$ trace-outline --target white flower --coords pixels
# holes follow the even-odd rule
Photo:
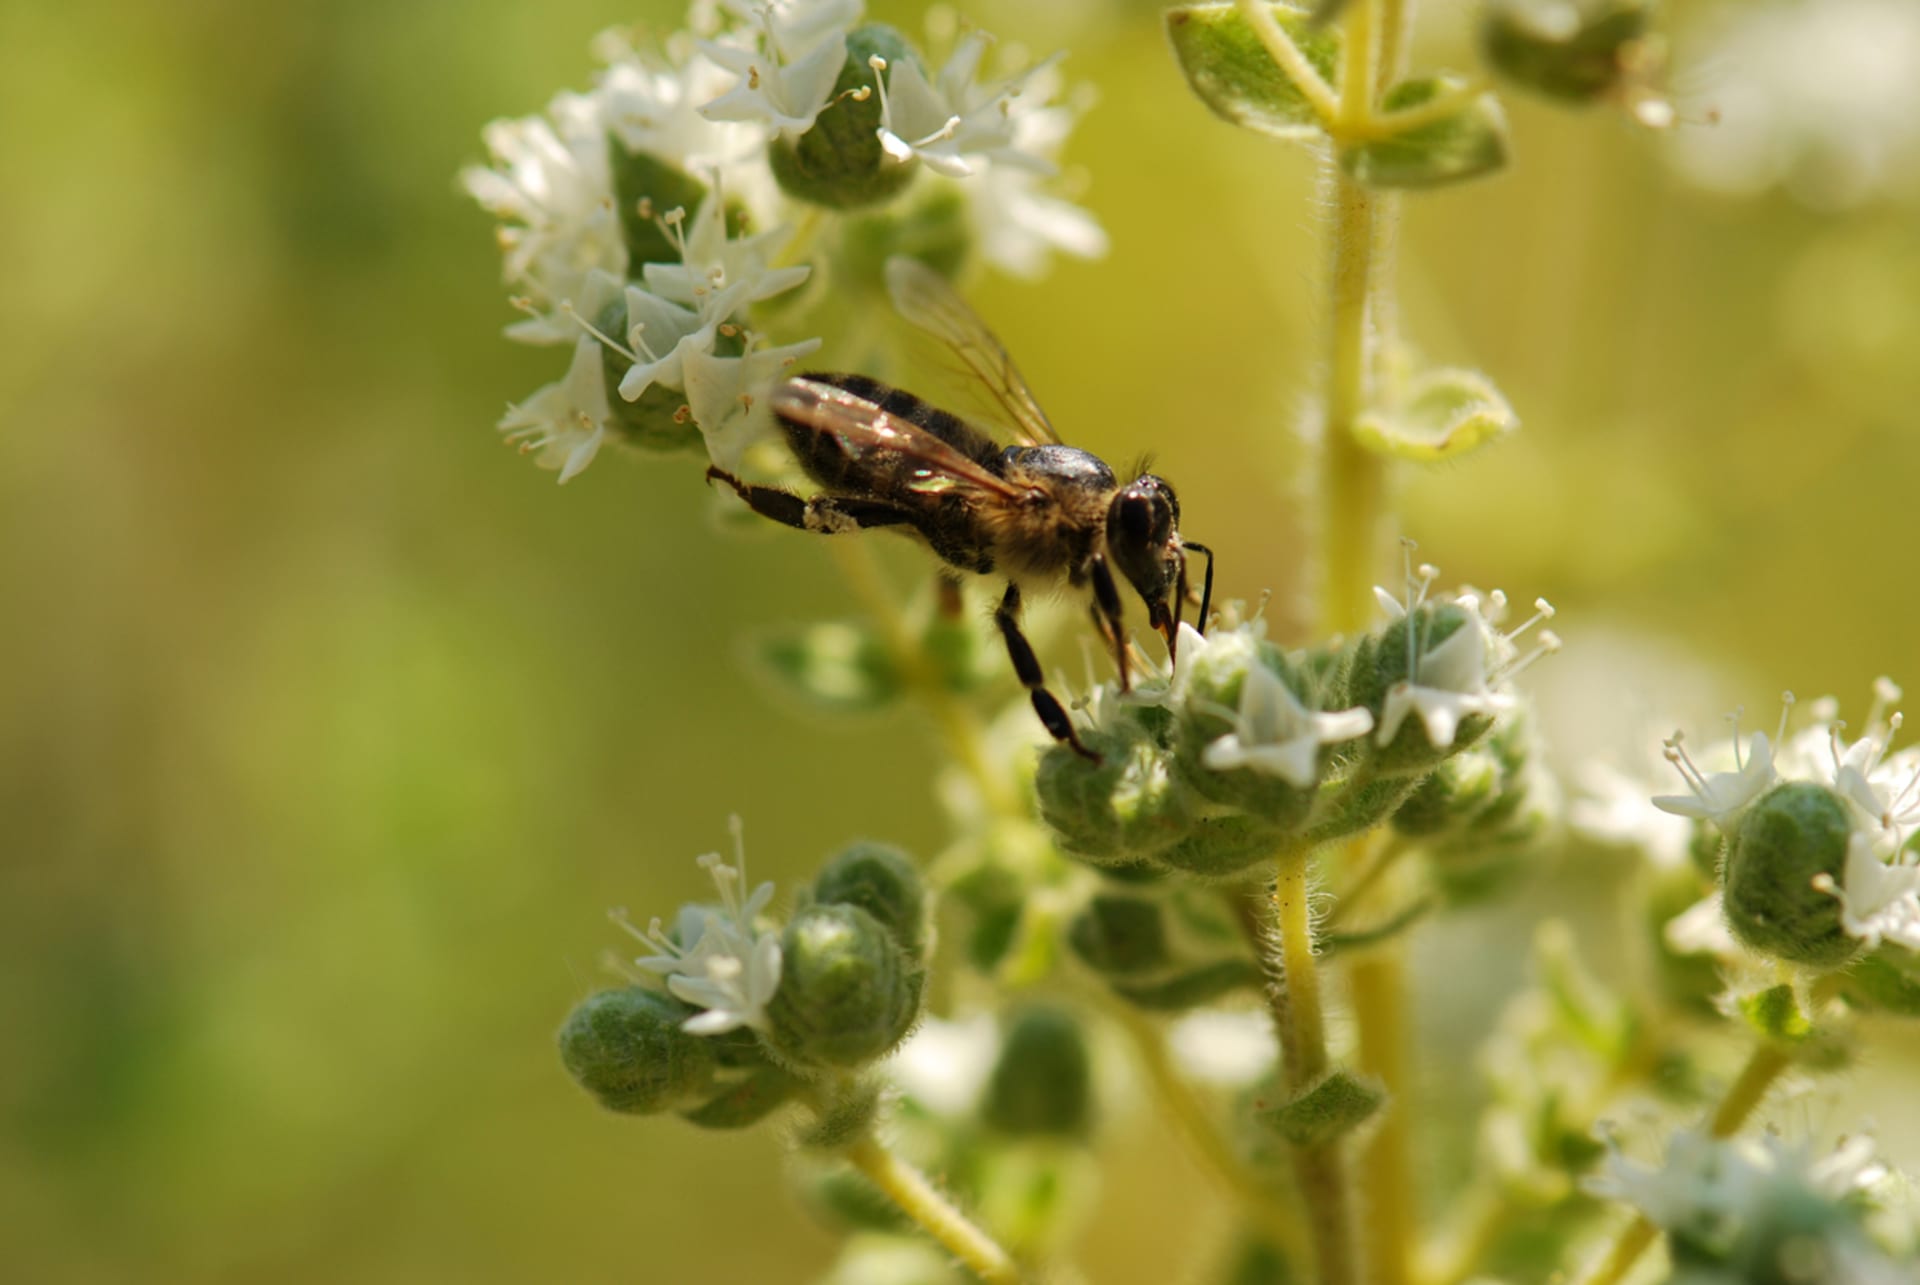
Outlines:
[[[1171,707],[1183,699],[1194,669],[1220,635],[1209,638],[1188,622],[1182,620],[1176,629],[1174,654],[1171,665],[1163,672],[1149,660],[1151,667],[1143,682],[1136,682],[1126,693],[1114,693],[1121,704],[1156,707]]]
[[[1920,195],[1920,7],[1907,0],[1820,0],[1816,3],[1760,4],[1727,7],[1729,22],[1704,59],[1721,73],[1703,94],[1715,117],[1713,124],[1675,130],[1672,155],[1680,170],[1702,187],[1749,196],[1779,185],[1808,205],[1823,209],[1850,209],[1882,195],[1908,200]]]
[[[524,291],[530,318],[508,328],[509,337],[532,343],[570,342],[580,332],[559,310],[561,302],[578,297],[590,273],[599,270],[619,275],[626,269],[626,251],[613,199],[604,135],[590,127],[578,97],[561,95],[551,109],[563,125],[559,133],[546,117],[493,121],[482,132],[494,162],[492,168],[473,166],[461,172],[463,186],[482,206],[504,222],[499,231],[505,280]]]
[[[1318,779],[1318,759],[1321,746],[1366,735],[1373,727],[1372,714],[1363,707],[1325,713],[1308,710],[1279,675],[1256,659],[1246,670],[1237,711],[1219,711],[1234,721],[1234,731],[1210,743],[1201,755],[1204,766],[1216,771],[1244,768],[1280,778],[1300,789],[1310,789]]]
[[[788,134],[804,134],[827,104],[846,59],[846,35],[863,8],[859,0],[771,0],[754,4],[728,0],[726,7],[738,16],[759,25],[746,44],[723,41],[702,41],[699,47],[709,60],[739,77],[731,90],[700,107],[701,114],[712,121],[749,121],[765,124]]]
[[[1430,743],[1443,749],[1452,745],[1462,720],[1473,715],[1493,716],[1515,708],[1518,700],[1502,686],[1541,657],[1560,649],[1558,635],[1543,630],[1536,648],[1522,657],[1516,641],[1536,624],[1554,617],[1555,609],[1544,599],[1535,599],[1535,614],[1513,629],[1503,632],[1496,627],[1506,616],[1507,598],[1497,589],[1483,598],[1477,591],[1463,590],[1451,602],[1467,615],[1462,625],[1435,647],[1426,648],[1426,628],[1407,629],[1408,675],[1386,691],[1376,741],[1383,746],[1393,742],[1410,712],[1419,714]],[[1440,572],[1430,564],[1412,567],[1410,541],[1404,602],[1376,585],[1374,595],[1391,620],[1410,620],[1427,599],[1428,592]]]
[[[1657,808],[1649,797],[1643,782],[1599,761],[1587,761],[1577,769],[1581,794],[1570,805],[1569,818],[1576,831],[1603,844],[1639,848],[1656,868],[1673,869],[1687,862],[1692,836],[1692,826],[1687,820]]]
[[[682,255],[680,264],[648,263],[642,267],[647,289],[657,296],[698,310],[703,321],[724,322],[740,307],[792,289],[806,280],[811,270],[808,265],[774,268],[771,260],[790,235],[784,227],[734,239],[728,237],[722,200],[717,192],[709,195],[689,219],[669,224]]]
[[[760,412],[769,389],[778,382],[799,358],[817,350],[821,341],[817,338],[779,347],[750,350],[739,356],[720,356],[707,349],[688,351],[683,364],[684,387],[693,419],[702,432],[711,461],[730,472],[739,471],[744,453],[771,431],[771,416]]]
[[[1059,91],[1061,80],[1057,66],[1045,64],[1034,70],[1020,97],[1010,103],[1011,142],[966,180],[967,210],[970,227],[983,259],[1013,276],[1032,279],[1044,272],[1054,251],[1085,259],[1102,257],[1108,249],[1108,236],[1091,215],[1073,203],[1043,189],[1080,114],[1076,107],[1049,102]]]
[[[1743,756],[1737,734],[1732,742],[1734,770],[1707,774],[1699,768],[1684,747],[1682,736],[1678,731],[1665,744],[1667,758],[1679,772],[1692,793],[1681,796],[1655,796],[1652,805],[1673,815],[1711,821],[1730,833],[1740,813],[1777,781],[1770,741],[1764,733],[1754,732]]]
[[[697,859],[713,878],[721,898],[718,906],[688,905],[679,912],[674,936],[666,934],[657,918],[643,934],[616,912],[614,920],[656,952],[634,960],[637,967],[664,977],[668,991],[683,1001],[706,1010],[683,1022],[683,1030],[700,1035],[720,1034],[743,1027],[767,1030],[766,1008],[779,987],[782,959],[779,931],[757,922],[775,892],[772,882],[763,883],[742,897],[746,882],[742,826],[737,817],[730,820],[736,863],[728,866],[716,852]]]
[[[1837,886],[1829,874],[1816,875],[1813,886],[1840,899],[1842,910],[1842,925],[1846,932],[1873,947],[1885,939],[1920,953],[1920,868],[1903,863],[1896,851],[1893,864],[1882,858],[1870,836],[1857,832],[1850,836],[1842,882]]]
[[[599,341],[584,334],[578,339],[566,378],[545,386],[509,410],[497,427],[524,452],[537,452],[536,462],[540,468],[559,470],[559,482],[565,483],[589,465],[604,442],[611,411],[605,390],[603,358]]]
[[[981,157],[1051,175],[1055,168],[1050,158],[1019,147],[1016,103],[1029,81],[1058,60],[1052,58],[994,86],[974,83],[990,38],[976,31],[963,38],[932,84],[910,58],[888,69],[882,60],[875,65],[889,73],[881,79],[882,122],[877,132],[885,152],[901,164],[919,158],[932,171],[952,178],[973,174]]]

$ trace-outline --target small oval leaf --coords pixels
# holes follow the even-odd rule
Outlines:
[[[1175,55],[1192,89],[1215,114],[1231,122],[1273,136],[1297,140],[1319,136],[1321,124],[1311,104],[1274,60],[1263,42],[1231,2],[1182,5],[1169,10],[1166,20]],[[1314,25],[1307,12],[1282,3],[1269,5],[1277,22],[1320,75],[1331,83],[1339,60],[1339,37],[1333,29]]]
[[[1458,110],[1340,149],[1340,163],[1347,173],[1367,186],[1389,188],[1424,188],[1441,186],[1483,176],[1504,167],[1507,156],[1507,127],[1503,111],[1492,93],[1483,93],[1461,101]],[[1383,115],[1374,122],[1379,131],[1392,130],[1394,112],[1412,112],[1445,94],[1459,93],[1465,82],[1450,76],[1431,76],[1402,81],[1389,90],[1382,103]]]
[[[1366,412],[1354,423],[1354,436],[1369,451],[1388,457],[1426,462],[1458,459],[1517,430],[1521,421],[1493,383],[1477,371],[1455,368],[1436,368],[1417,375],[1409,386],[1404,404],[1396,408]]]

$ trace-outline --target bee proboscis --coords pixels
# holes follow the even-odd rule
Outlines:
[[[868,376],[810,372],[785,381],[770,395],[770,408],[802,470],[822,489],[810,498],[773,486],[751,484],[715,466],[707,476],[726,483],[756,512],[794,528],[828,535],[890,526],[922,539],[952,570],[1007,578],[995,618],[1015,669],[1048,733],[1089,759],[1099,758],[1081,742],[1063,705],[1046,689],[1043,671],[1018,622],[1024,591],[1059,584],[1090,590],[1092,615],[1113,653],[1123,691],[1129,684],[1128,646],[1114,568],[1137,592],[1173,654],[1182,608],[1190,599],[1186,551],[1207,557],[1198,626],[1204,631],[1212,590],[1212,551],[1179,535],[1179,502],[1167,481],[1147,471],[1125,483],[1095,454],[1063,444],[1001,343],[943,278],[917,261],[898,257],[887,264],[888,288],[900,313],[956,354],[1009,418],[1018,440],[1005,447],[962,418]]]

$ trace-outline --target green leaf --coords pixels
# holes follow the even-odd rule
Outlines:
[[[1277,137],[1302,140],[1320,135],[1320,122],[1311,104],[1274,60],[1257,34],[1231,2],[1177,6],[1167,13],[1167,27],[1176,57],[1192,89],[1215,114],[1233,123]],[[1307,13],[1284,4],[1269,6],[1277,22],[1320,75],[1331,84],[1339,58],[1339,37],[1333,30],[1313,25]]]
[[[778,686],[814,706],[842,713],[859,713],[880,709],[897,698],[902,690],[901,678],[885,644],[868,628],[851,622],[820,622],[771,632],[752,645],[752,657],[757,667]]]
[[[1342,148],[1339,159],[1344,170],[1357,180],[1375,188],[1431,188],[1479,177],[1501,168],[1507,160],[1506,121],[1496,98],[1487,92],[1462,101],[1457,110],[1394,133]],[[1392,113],[1416,109],[1442,95],[1457,93],[1465,83],[1456,77],[1434,76],[1403,81],[1391,88],[1383,99],[1384,116],[1375,122],[1382,131],[1393,128]]]
[[[1416,376],[1407,390],[1402,406],[1363,413],[1354,424],[1354,437],[1363,447],[1381,456],[1425,462],[1457,460],[1519,429],[1520,420],[1497,388],[1481,372],[1457,368],[1434,368]]]
[[[1382,1090],[1344,1071],[1337,1069],[1293,1099],[1264,1113],[1263,1117],[1287,1142],[1297,1147],[1321,1146],[1349,1132],[1369,1118],[1384,1104],[1385,1095]]]
[[[1792,987],[1782,984],[1754,994],[1740,996],[1736,1002],[1738,1013],[1754,1031],[1768,1039],[1783,1042],[1795,1042],[1805,1039],[1812,1029],[1812,1024],[1802,1009]]]

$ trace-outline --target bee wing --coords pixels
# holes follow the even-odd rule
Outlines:
[[[930,495],[980,491],[1004,498],[1020,497],[1024,492],[932,433],[847,390],[816,380],[801,377],[789,379],[772,392],[769,407],[777,417],[833,437],[853,453],[900,458],[909,464],[908,490]]]
[[[1061,440],[1006,350],[981,319],[943,277],[916,260],[902,256],[889,258],[885,270],[889,293],[897,310],[905,319],[942,342],[965,363],[1009,417],[1024,445],[1060,444]]]

